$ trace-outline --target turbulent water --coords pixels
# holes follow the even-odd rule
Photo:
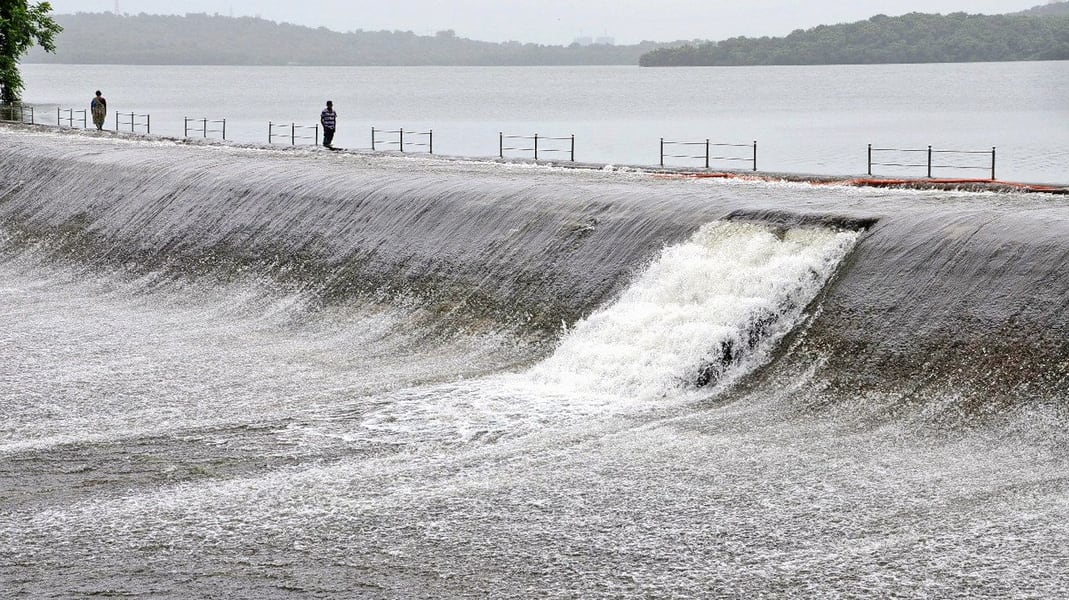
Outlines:
[[[1069,202],[1059,196],[890,190],[666,177],[630,170],[590,170],[106,138],[0,126],[0,489],[0,596],[189,598],[1052,597],[1069,595],[1069,269]]]

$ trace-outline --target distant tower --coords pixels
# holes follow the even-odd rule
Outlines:
[[[120,11],[119,0],[115,0],[114,13],[115,15],[119,15]]]

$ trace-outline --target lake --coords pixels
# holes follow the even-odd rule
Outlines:
[[[760,171],[836,175],[865,174],[868,147],[985,152],[989,154],[947,156],[942,163],[966,167],[934,170],[935,177],[990,177],[990,148],[997,147],[997,177],[1004,180],[1064,184],[1069,178],[1069,61],[1004,63],[735,67],[645,69],[637,67],[296,67],[24,65],[25,101],[40,105],[41,119],[54,124],[55,107],[84,109],[96,88],[103,91],[113,111],[152,115],[152,134],[182,136],[185,117],[227,120],[228,138],[240,142],[267,143],[269,121],[314,125],[325,101],[332,98],[340,118],[335,146],[370,149],[372,130],[434,131],[434,153],[479,157],[498,155],[499,133],[559,137],[576,136],[576,161],[653,166],[660,162],[660,140],[758,145],[757,167]],[[925,168],[879,167],[876,175],[925,176]],[[715,169],[749,169],[750,161],[712,161]],[[721,150],[726,158],[752,158],[751,148]],[[703,159],[668,159],[670,166],[703,166]],[[704,155],[701,146],[675,149],[679,155]],[[917,163],[886,155],[883,161]],[[567,158],[563,152],[541,157]],[[543,142],[543,148],[563,148]]]

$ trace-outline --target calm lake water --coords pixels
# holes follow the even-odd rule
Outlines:
[[[1064,184],[1069,176],[1069,61],[1045,62],[902,65],[867,65],[644,69],[636,67],[292,67],[23,65],[27,101],[38,105],[47,122],[54,122],[55,108],[86,108],[94,90],[102,89],[113,111],[151,114],[153,134],[182,136],[185,117],[227,120],[228,138],[241,142],[266,143],[269,121],[314,125],[325,99],[333,99],[340,117],[336,145],[349,148],[370,148],[372,129],[434,131],[434,153],[480,157],[498,155],[500,134],[576,136],[576,161],[655,166],[659,161],[659,139],[736,144],[758,144],[757,167],[763,171],[846,175],[866,173],[868,145],[908,149],[932,146],[938,150],[989,151],[996,146],[998,179]],[[969,168],[935,170],[935,177],[988,177],[991,155],[943,155],[944,162]],[[875,174],[924,176],[925,168],[879,167]],[[750,159],[750,149],[720,149],[719,156]],[[749,161],[712,161],[715,168],[750,168]],[[703,160],[671,159],[668,164],[699,167]],[[668,153],[703,154],[702,147],[689,147]],[[903,162],[900,157],[884,156],[885,162]]]

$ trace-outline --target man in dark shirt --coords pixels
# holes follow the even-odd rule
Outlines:
[[[321,123],[323,127],[323,145],[328,148],[332,148],[332,143],[336,127],[336,114],[334,110],[332,101],[328,100],[326,103],[326,107],[321,113]]]
[[[91,113],[94,124],[98,130],[102,130],[105,121],[107,110],[107,101],[102,95],[101,91],[95,91],[95,96],[91,101]]]

